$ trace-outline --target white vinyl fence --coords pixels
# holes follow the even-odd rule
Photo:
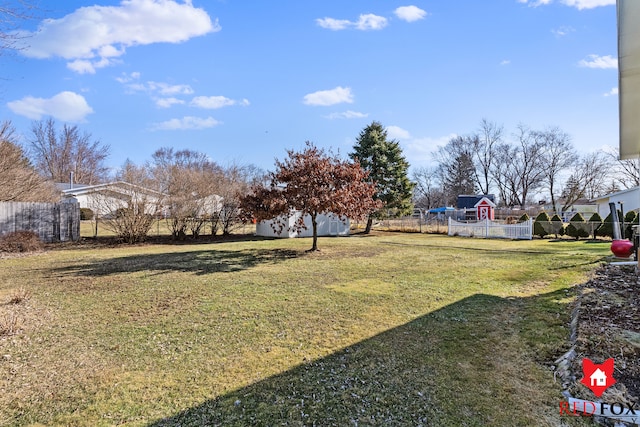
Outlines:
[[[487,219],[476,222],[459,222],[449,218],[448,227],[448,236],[457,236],[487,238],[525,239],[532,240],[532,227],[533,221],[529,220],[521,223],[513,224],[504,224],[495,222]]]
[[[80,209],[78,203],[42,203],[20,202],[0,202],[0,236],[17,231],[32,231],[38,235],[43,242],[76,241],[80,239]]]

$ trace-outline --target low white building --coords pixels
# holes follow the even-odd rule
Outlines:
[[[258,236],[269,237],[290,238],[299,237],[313,237],[313,231],[310,214],[304,217],[304,223],[307,228],[299,232],[294,229],[295,224],[303,214],[299,211],[295,211],[285,219],[285,226],[279,233],[277,224],[274,231],[273,226],[276,220],[261,221],[256,226],[256,233]],[[318,236],[348,236],[350,231],[350,222],[348,218],[341,218],[334,214],[320,214],[317,218],[317,230]]]
[[[623,190],[593,199],[597,206],[597,210],[599,214],[603,219],[610,214],[610,210],[609,203],[614,202],[616,205],[616,209],[620,210],[622,203],[622,207],[625,213],[632,210],[636,210],[640,209],[640,187],[634,187],[629,189]]]
[[[134,205],[143,206],[146,213],[153,215],[161,211],[162,207],[163,194],[159,192],[122,181],[94,185],[68,184],[59,184],[58,186],[61,190],[63,200],[77,201],[81,208],[89,208],[99,217],[108,217],[116,214],[117,210],[127,208]]]

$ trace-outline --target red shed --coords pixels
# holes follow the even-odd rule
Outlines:
[[[483,197],[483,198],[473,206],[476,208],[477,219],[480,220],[486,220],[484,219],[494,220],[494,209],[496,205],[487,197]]]

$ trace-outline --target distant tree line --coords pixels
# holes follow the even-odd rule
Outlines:
[[[432,155],[435,163],[435,167],[422,167],[415,170],[412,177],[416,185],[414,200],[417,206],[426,209],[444,206],[455,206],[458,194],[495,194],[500,206],[523,208],[527,205],[539,203],[533,197],[542,193],[556,210],[564,211],[581,198],[590,199],[608,193],[640,185],[640,163],[636,160],[618,160],[616,152],[599,152],[579,154],[572,143],[570,135],[555,126],[540,130],[532,129],[525,125],[519,125],[514,133],[507,134],[502,125],[483,119],[477,131],[468,135],[454,137],[445,145],[437,149]]]

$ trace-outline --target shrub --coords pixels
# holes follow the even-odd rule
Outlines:
[[[80,208],[80,219],[83,220],[92,220],[94,217],[94,212],[89,208]]]
[[[534,221],[533,230],[533,234],[538,236],[542,238],[548,234],[545,227],[551,221],[548,215],[545,211],[541,211],[536,217]]]
[[[0,237],[0,251],[16,253],[19,252],[29,252],[43,250],[44,245],[36,233],[29,231],[16,231],[8,234],[4,236]]]
[[[529,221],[530,219],[529,215],[525,212],[518,220],[519,223]]]
[[[565,234],[565,230],[563,221],[561,217],[557,214],[556,214],[551,218],[550,222],[552,223],[552,229],[550,234],[554,234],[556,238]]]
[[[624,218],[625,226],[625,238],[631,239],[633,234],[633,228],[631,228],[635,225],[638,225],[638,216],[636,212],[634,211],[630,211],[625,214]]]
[[[581,213],[576,213],[570,220],[569,224],[566,228],[566,235],[573,237],[577,240],[581,237],[587,238],[590,234],[588,230],[588,225]]]
[[[604,220],[601,226],[598,230],[598,234],[602,236],[607,236],[611,238],[613,238],[613,218],[611,214],[611,212]],[[618,219],[621,223],[622,219],[622,215],[620,211],[617,211],[618,217]]]
[[[592,214],[588,221],[590,224],[592,231],[593,238],[596,239],[598,234],[599,234],[599,228],[601,227],[602,223],[602,219],[600,215],[596,212],[597,213]]]

